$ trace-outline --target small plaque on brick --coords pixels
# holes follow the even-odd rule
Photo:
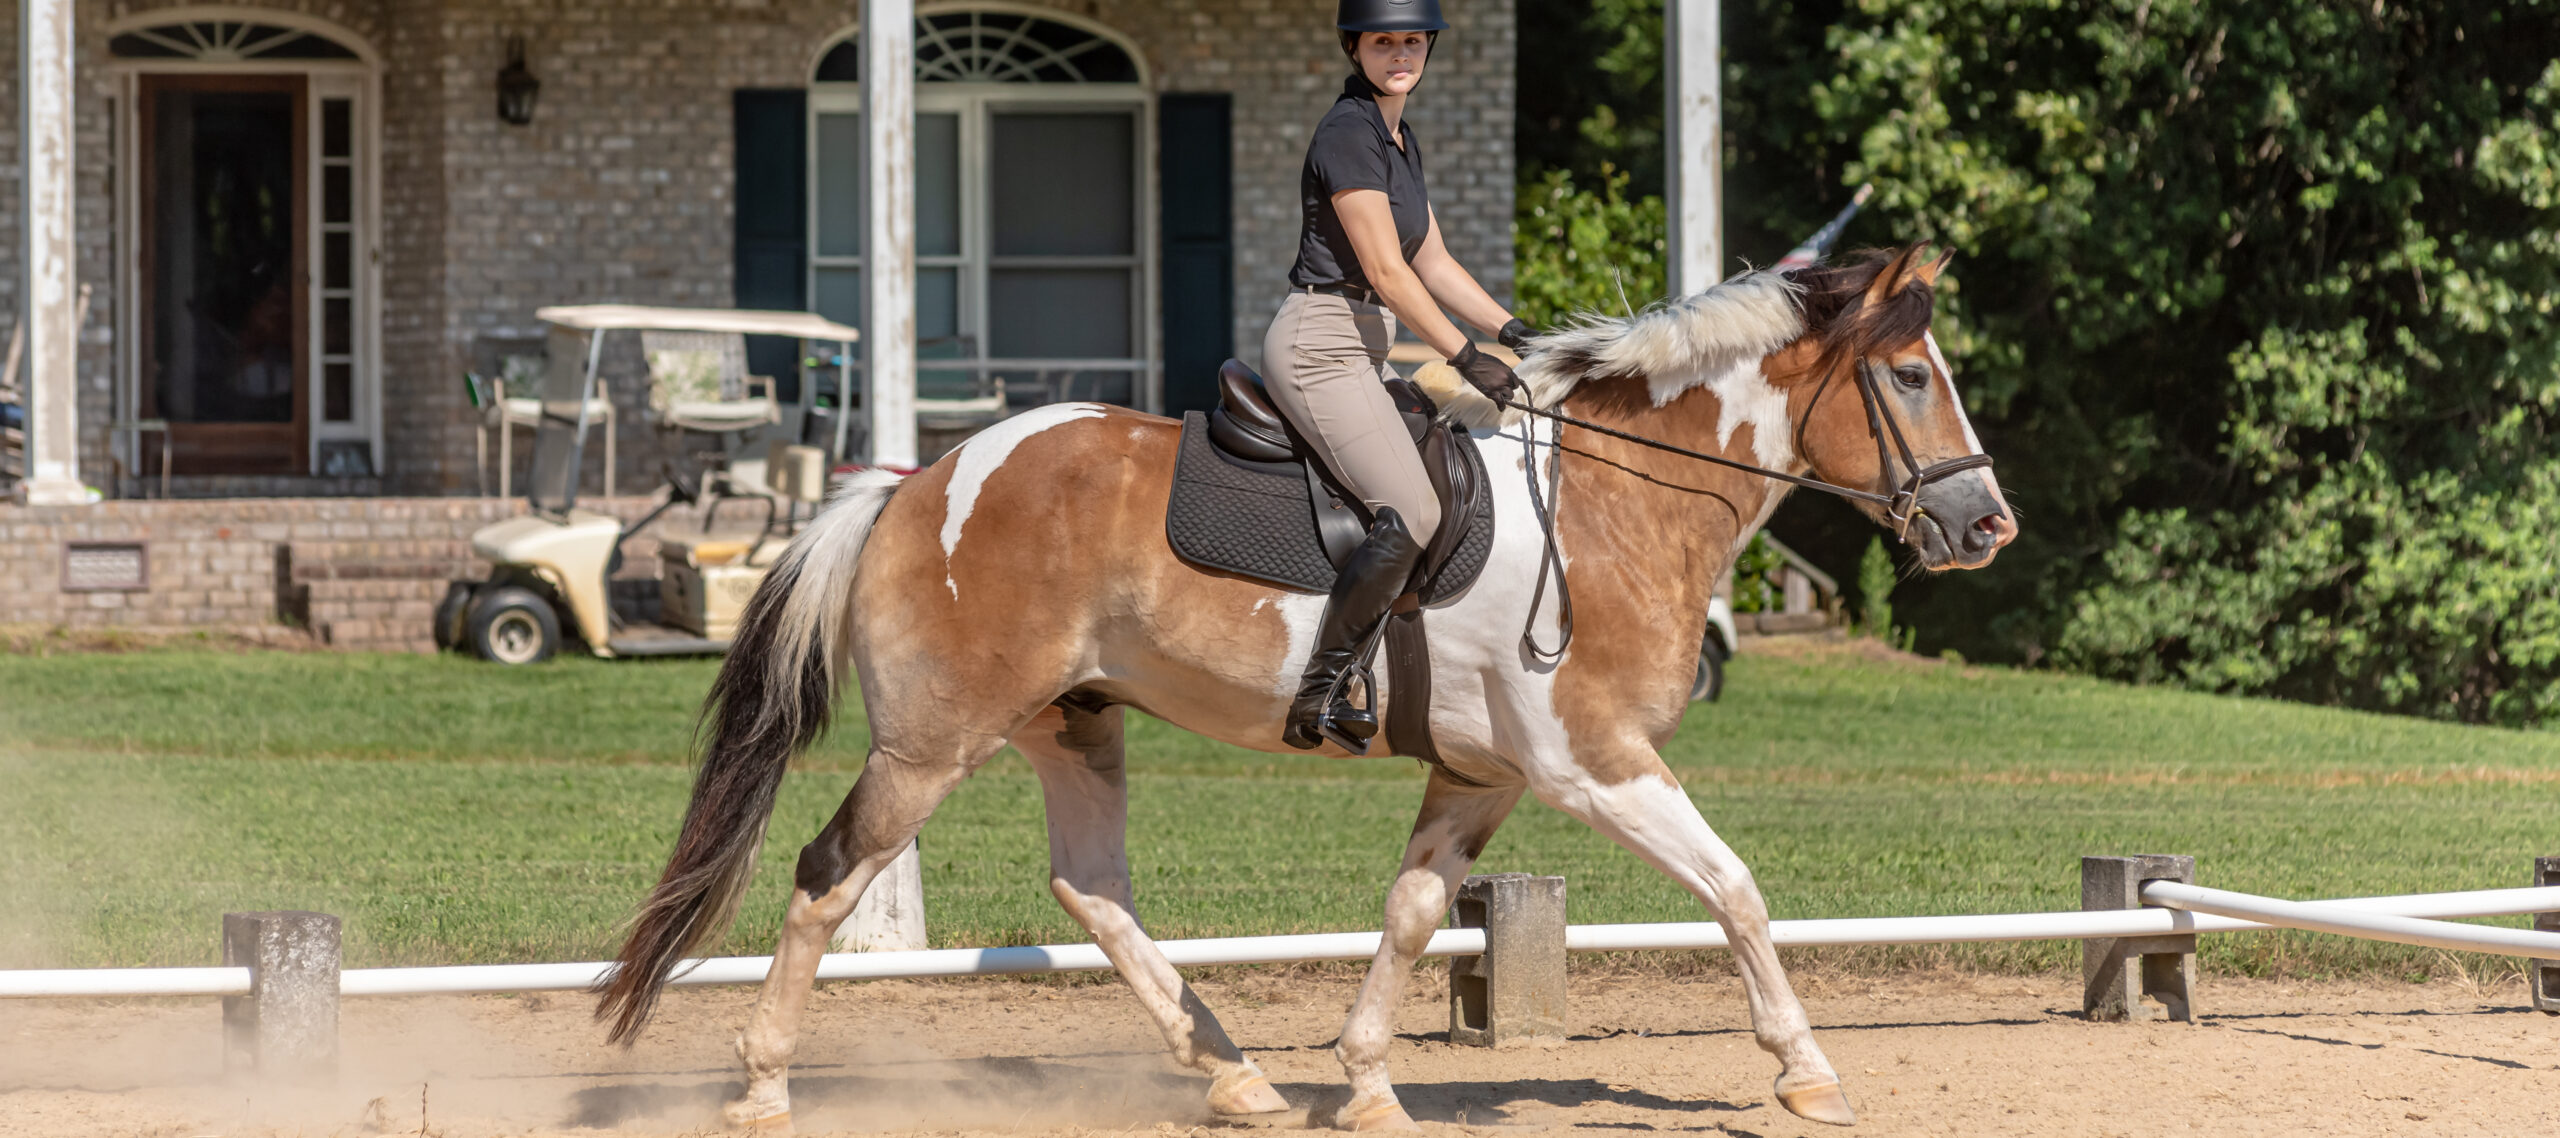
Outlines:
[[[66,592],[139,591],[148,588],[147,557],[143,543],[66,543],[63,555],[62,590]]]

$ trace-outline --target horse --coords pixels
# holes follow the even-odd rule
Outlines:
[[[1442,407],[1478,439],[1496,494],[1494,551],[1474,584],[1435,605],[1429,628],[1432,735],[1440,757],[1385,903],[1384,932],[1335,1048],[1352,1092],[1335,1123],[1351,1129],[1414,1129],[1388,1077],[1391,1018],[1407,976],[1470,866],[1524,791],[1593,827],[1695,893],[1731,937],[1758,1045],[1778,1058],[1777,1101],[1800,1117],[1846,1126],[1856,1115],[1781,967],[1752,872],[1707,824],[1656,751],[1680,722],[1713,586],[1789,487],[1757,472],[1701,463],[1622,437],[1639,436],[1792,478],[1825,480],[1908,540],[1928,570],[1982,567],[2018,533],[1929,328],[1942,260],[1915,246],[1779,273],[1756,271],[1623,319],[1590,317],[1532,343],[1508,406],[1443,382]],[[750,877],[785,766],[825,731],[847,678],[858,683],[872,734],[865,764],[841,808],[801,852],[773,963],[737,1045],[747,1084],[723,1113],[736,1126],[789,1130],[788,1074],[806,998],[831,933],[956,786],[1009,744],[1028,760],[1044,789],[1054,897],[1100,946],[1161,1031],[1175,1060],[1209,1077],[1208,1106],[1221,1115],[1267,1114],[1289,1106],[1150,939],[1136,912],[1125,844],[1124,707],[1236,746],[1274,752],[1325,599],[1193,566],[1170,550],[1164,522],[1180,427],[1118,406],[1047,405],[998,422],[920,473],[850,475],[754,593],[705,705],[701,764],[671,857],[596,993],[611,1040],[628,1044],[645,1024],[673,968],[725,935]],[[1523,404],[1572,417],[1578,425],[1524,415]]]

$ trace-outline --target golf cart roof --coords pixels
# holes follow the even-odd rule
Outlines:
[[[805,311],[733,310],[641,306],[621,304],[594,304],[544,307],[536,310],[537,319],[565,327],[587,331],[636,330],[736,333],[790,336],[804,339],[852,342],[861,336],[858,330]]]

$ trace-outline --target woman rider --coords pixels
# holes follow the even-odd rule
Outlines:
[[[1358,754],[1379,729],[1373,715],[1350,704],[1341,679],[1411,577],[1442,519],[1425,467],[1382,383],[1397,376],[1385,361],[1398,319],[1488,396],[1504,401],[1517,384],[1509,365],[1484,354],[1441,312],[1444,307],[1474,327],[1494,329],[1515,352],[1531,333],[1449,254],[1428,200],[1420,151],[1404,112],[1444,23],[1437,0],[1340,0],[1336,23],[1354,71],[1312,136],[1301,175],[1302,235],[1288,294],[1266,336],[1263,356],[1272,399],[1345,488],[1364,502],[1374,519],[1366,538],[1340,570],[1282,738],[1291,746],[1309,750],[1327,738]]]

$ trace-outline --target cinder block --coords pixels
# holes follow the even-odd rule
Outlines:
[[[223,1000],[227,1070],[256,1072],[260,1077],[298,1081],[326,1080],[335,1074],[338,1045],[338,995],[341,955],[341,923],[336,916],[308,911],[226,913],[223,922],[224,964],[251,970],[252,993]]]
[[[2195,935],[2172,935],[2084,940],[2084,1013],[2096,1021],[2193,1020]],[[2082,862],[2082,910],[2099,911],[2141,908],[2140,891],[2144,882],[2158,879],[2194,884],[2194,858],[2183,855],[2137,855],[2129,857],[2083,857]],[[2144,1003],[2145,995],[2157,1000],[2158,1007]]]
[[[2534,959],[2527,961],[2532,1005],[2547,1014],[2560,1015],[2560,960]],[[2560,857],[2536,857],[2532,884],[2539,887],[2560,886]],[[2537,931],[2560,933],[2560,911],[2535,913],[2532,926]]]
[[[1494,1048],[1532,1039],[1563,1039],[1567,996],[1565,878],[1514,873],[1468,877],[1461,885],[1455,907],[1456,926],[1485,929],[1487,945],[1484,955],[1452,958],[1450,974],[1452,1043]]]

